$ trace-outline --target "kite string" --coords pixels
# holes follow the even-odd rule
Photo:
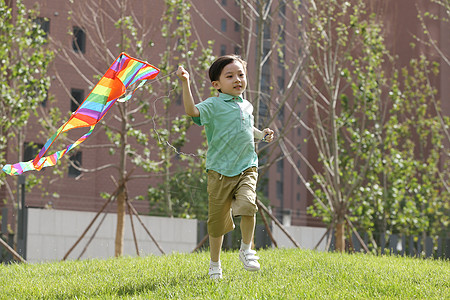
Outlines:
[[[165,144],[169,147],[173,149],[178,155],[182,155],[194,157],[198,157],[198,155],[191,153],[187,153],[180,151],[174,146],[167,141],[163,141],[163,140],[159,133],[158,134],[157,125],[155,119],[157,115],[156,103],[160,100],[164,98],[169,98],[172,92],[176,90],[173,87],[172,89],[168,91],[168,95],[158,97],[154,100],[152,105],[154,113],[151,120],[153,124],[153,130],[157,137],[160,144]],[[171,76],[177,72],[175,71],[172,72],[166,75],[150,82],[144,82],[144,84],[139,84],[134,90],[124,97],[123,96],[122,101],[118,100],[120,102],[124,102],[128,101],[131,97],[137,90],[150,83],[151,84],[156,83],[154,82],[159,82],[164,79]]]
[[[175,153],[179,155],[182,155],[194,157],[198,157],[199,156],[193,153],[187,153],[180,151],[168,141],[163,139],[158,132],[157,125],[155,119],[157,115],[156,103],[160,100],[164,98],[170,98],[172,92],[175,91],[175,88],[171,88],[173,89],[169,90],[167,95],[162,96],[158,97],[154,100],[152,104],[153,108],[153,115],[151,120],[153,124],[153,130],[157,137],[160,144],[165,144],[170,148],[172,148]],[[176,71],[174,71],[164,76],[159,78],[155,80],[151,81],[151,84],[158,82],[176,73]],[[138,89],[142,86],[140,86],[136,89]]]
[[[175,89],[174,87],[173,89],[169,90],[167,96],[163,96],[156,98],[153,102],[153,109],[154,113],[152,117],[153,129],[153,130],[156,135],[158,139],[159,143],[163,144],[165,143],[168,147],[173,149],[175,153],[179,154],[177,155],[182,155],[194,157],[198,157],[198,155],[191,153],[187,153],[180,151],[168,141],[166,140],[164,141],[160,135],[157,130],[157,125],[155,119],[157,115],[156,103],[160,100],[164,98],[169,98],[171,94]]]

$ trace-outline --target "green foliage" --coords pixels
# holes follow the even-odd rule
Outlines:
[[[190,157],[186,157],[189,161],[188,167],[178,167],[176,171],[170,175],[169,182],[160,183],[157,187],[150,187],[148,191],[148,198],[152,207],[151,212],[152,215],[168,215],[166,206],[161,206],[161,199],[165,198],[166,185],[168,184],[173,208],[173,217],[194,218],[201,220],[207,219],[208,208],[207,179],[204,163],[200,164],[196,163],[194,158]],[[198,153],[203,156],[204,154]]]
[[[7,147],[23,147],[16,144],[21,142],[23,129],[26,126],[31,113],[37,114],[37,107],[47,99],[50,80],[46,72],[54,54],[46,46],[46,34],[35,21],[38,15],[36,11],[28,10],[21,1],[15,1],[15,7],[14,11],[6,5],[5,0],[0,0],[0,128],[0,165],[5,164],[5,156]],[[4,176],[3,172],[0,176],[0,186],[4,183]]]
[[[449,192],[443,186],[444,182],[440,174],[441,159],[446,156],[443,146],[444,138],[440,122],[435,111],[429,103],[436,93],[435,88],[429,84],[429,79],[435,72],[435,68],[425,57],[411,60],[409,68],[403,68],[400,76],[395,76],[390,93],[391,107],[383,129],[378,135],[381,142],[372,162],[372,167],[368,176],[369,185],[360,189],[359,197],[365,199],[364,208],[360,207],[359,219],[364,225],[364,229],[373,232],[399,233],[405,235],[417,235],[424,234],[434,236],[440,235],[449,229]]]
[[[400,233],[406,235],[416,235],[423,234],[435,237],[449,228],[449,193],[444,184],[447,179],[448,153],[443,147],[444,143],[442,123],[438,117],[440,109],[438,101],[435,101],[436,91],[431,82],[438,72],[438,64],[429,62],[425,57],[412,60],[408,68],[401,69],[401,73],[392,68],[392,75],[386,75],[386,66],[395,66],[395,61],[385,48],[381,27],[374,16],[366,13],[365,5],[361,3],[350,7],[343,1],[330,1],[326,9],[316,8],[310,22],[309,36],[313,54],[310,65],[311,83],[324,92],[314,100],[317,108],[315,121],[319,128],[315,131],[320,163],[323,167],[314,177],[310,185],[314,189],[315,203],[309,210],[313,215],[322,217],[325,222],[332,225],[349,220],[359,229],[370,234],[374,249],[381,242],[374,237],[382,234]],[[338,78],[332,71],[336,69],[340,73]],[[444,169],[440,164],[444,160]]]
[[[209,252],[190,254],[175,254],[164,256],[150,256],[139,258],[121,258],[102,260],[69,261],[58,263],[0,265],[1,299],[237,299],[429,299],[448,299],[450,295],[450,264],[446,261],[416,259],[386,256],[380,257],[357,254],[352,255],[307,251],[292,249],[290,250],[262,250],[258,251],[262,268],[260,272],[248,272],[244,270],[236,252],[224,252],[221,256],[224,278],[216,281],[210,280],[207,274],[209,261]]]

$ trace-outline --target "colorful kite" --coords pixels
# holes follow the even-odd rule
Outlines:
[[[125,53],[121,53],[98,83],[66,123],[60,127],[54,135],[49,139],[36,157],[30,161],[17,163],[13,165],[8,164],[3,167],[3,171],[10,175],[19,175],[26,171],[35,170],[40,170],[45,167],[54,166],[60,158],[77,146],[90,136],[94,129],[96,124],[100,121],[117,100],[123,102],[129,100],[136,90],[144,84],[147,80],[155,78],[159,74],[159,69],[147,63],[131,57]],[[69,131],[69,130],[84,127],[90,127],[89,131],[75,142],[64,149],[48,156],[44,157],[47,152],[60,133]],[[125,93],[127,88],[138,81],[142,81],[129,95],[119,100]]]

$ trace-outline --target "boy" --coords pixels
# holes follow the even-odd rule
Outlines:
[[[268,128],[261,131],[253,127],[253,105],[241,97],[247,85],[246,72],[246,62],[236,55],[227,55],[218,58],[211,66],[209,70],[209,75],[212,85],[219,93],[219,97],[211,97],[200,103],[195,105],[189,85],[189,74],[181,65],[177,71],[177,76],[182,80],[183,100],[186,113],[193,118],[194,122],[199,125],[204,125],[208,143],[206,166],[208,177],[208,220],[207,224],[209,236],[211,257],[209,273],[211,279],[222,278],[222,271],[220,261],[220,254],[224,234],[234,229],[232,215],[241,217],[241,228],[242,238],[239,257],[247,271],[256,271],[260,269],[256,252],[251,249],[255,225],[255,215],[257,211],[256,198],[256,190],[258,158],[255,149],[254,142],[255,138],[271,142],[273,138],[273,131]]]

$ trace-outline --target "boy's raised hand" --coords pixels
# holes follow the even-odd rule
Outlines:
[[[189,73],[182,67],[184,66],[179,66],[177,72],[176,70],[176,75],[183,81],[188,82],[189,80]]]
[[[267,142],[272,142],[274,137],[274,131],[269,128],[265,128],[262,132],[264,137],[263,140]]]

